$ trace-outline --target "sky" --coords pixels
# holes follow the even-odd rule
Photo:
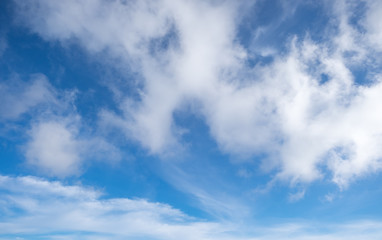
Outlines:
[[[0,239],[100,239],[169,240],[174,239],[225,240],[301,240],[382,239],[382,186],[382,31],[382,2],[377,0],[292,0],[72,0],[60,1],[38,0],[1,0],[0,5]]]

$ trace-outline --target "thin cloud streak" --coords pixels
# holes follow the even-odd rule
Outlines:
[[[193,218],[178,210],[168,205],[149,201],[142,199],[114,198],[107,198],[102,192],[79,185],[65,185],[57,181],[51,181],[30,176],[18,177],[2,176],[0,178],[0,209],[1,213],[0,222],[0,239],[7,239],[7,237],[34,238],[93,239],[123,239],[127,237],[131,239],[200,239],[204,240],[222,239],[231,240],[235,239],[252,240],[275,239],[279,240],[290,239],[294,240],[307,239],[317,239],[330,240],[366,238],[371,240],[378,239],[382,236],[381,223],[376,221],[358,221],[353,223],[324,225],[320,224],[294,223],[282,224],[265,227],[254,223],[240,226],[234,223],[213,221]]]

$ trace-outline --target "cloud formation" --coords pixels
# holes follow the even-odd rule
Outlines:
[[[37,169],[40,173],[49,176],[65,177],[75,175],[80,175],[83,171],[84,162],[89,161],[107,161],[111,163],[115,163],[122,159],[122,153],[117,147],[107,142],[100,136],[98,136],[94,133],[84,133],[80,118],[76,115],[72,116],[70,115],[65,117],[52,117],[39,122],[34,123],[29,133],[29,140],[24,147],[25,151],[25,157],[28,165]]]
[[[219,223],[198,221],[165,204],[151,202],[141,199],[116,198],[112,199],[102,197],[100,192],[79,186],[67,186],[57,182],[50,182],[42,179],[31,177],[16,177],[0,176],[1,201],[0,202],[2,215],[0,222],[1,234],[15,236],[56,237],[62,235],[66,238],[75,239],[91,239],[98,236],[102,239],[122,239],[127,237],[131,239],[196,239],[211,239],[220,236],[224,239],[228,239],[225,232],[229,229],[222,229]],[[75,234],[81,232],[85,234]]]
[[[26,147],[26,158],[29,164],[40,167],[48,174],[55,175],[64,176],[78,171],[78,165],[81,159],[78,153],[83,147],[81,143],[74,138],[75,133],[69,130],[65,125],[55,122],[44,122],[32,128],[31,133],[32,138]]]
[[[23,81],[16,76],[11,80],[0,83],[0,100],[2,103],[0,107],[0,119],[4,124],[1,128],[2,132],[12,131],[17,131],[17,133],[28,140],[22,148],[27,164],[45,175],[63,177],[81,174],[83,163],[87,160],[106,160],[115,162],[121,159],[121,151],[111,144],[107,142],[100,136],[93,132],[86,131],[82,124],[82,120],[72,105],[75,97],[76,91],[59,91],[52,86],[46,76],[40,74],[36,74],[31,76],[29,81]],[[23,120],[27,119],[26,115],[33,116],[26,126],[22,126]]]
[[[250,53],[256,52],[239,43],[237,35],[241,12],[245,14],[243,6],[232,1],[100,1],[74,1],[58,2],[36,0],[28,2],[16,0],[20,21],[48,41],[77,42],[92,54],[103,52],[107,57],[120,59],[142,77],[137,97],[126,95],[123,101],[116,103],[123,113],[119,114],[105,110],[99,112],[105,123],[121,128],[128,137],[137,141],[151,152],[162,154],[170,151],[182,143],[182,132],[174,121],[173,115],[177,110],[188,108],[205,121],[222,152],[246,158],[259,154],[267,156],[262,160],[264,169],[276,171],[276,178],[294,183],[304,183],[327,177],[341,187],[345,187],[354,179],[380,170],[382,154],[380,150],[382,129],[380,124],[382,115],[377,113],[381,94],[380,72],[374,70],[379,63],[377,55],[381,50],[379,43],[381,30],[375,19],[382,7],[373,1],[365,1],[364,17],[355,21],[349,13],[357,4],[353,1],[341,1],[326,5],[331,15],[331,21],[326,30],[329,34],[326,39],[316,41],[307,35],[294,37],[283,42],[288,51],[267,54],[273,59],[268,63],[249,66]],[[360,82],[355,73],[358,68],[366,69],[365,83]]]
[[[99,191],[78,185],[65,185],[57,181],[50,181],[39,178],[27,176],[21,177],[13,177],[0,175],[0,239],[16,238],[21,239],[39,238],[60,239],[178,239],[199,239],[203,240],[226,239],[260,240],[265,239],[276,239],[280,240],[289,239],[297,240],[308,239],[321,239],[325,240],[354,239],[366,238],[372,240],[380,239],[382,235],[380,222],[372,221],[360,221],[339,225],[335,224],[325,225],[298,223],[283,224],[264,227],[260,225],[242,226],[232,223],[211,221],[193,218],[178,210],[168,205],[149,201],[142,199],[116,198],[109,198]],[[320,230],[326,233],[316,233]]]
[[[4,121],[5,120],[15,120],[25,113],[32,110],[38,106],[43,104],[47,105],[55,103],[56,97],[53,89],[49,82],[44,75],[38,74],[32,76],[29,82],[24,82],[16,78],[0,83],[0,96],[2,103],[0,106],[0,119]]]

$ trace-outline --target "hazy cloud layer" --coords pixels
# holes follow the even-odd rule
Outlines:
[[[0,239],[7,239],[36,239],[44,238],[55,239],[182,239],[199,239],[203,240],[224,239],[239,239],[252,240],[275,239],[279,240],[290,239],[296,240],[309,239],[337,240],[342,239],[355,239],[366,238],[372,240],[380,239],[382,235],[380,222],[370,221],[360,221],[341,225],[333,224],[327,226],[318,224],[294,223],[264,227],[255,225],[249,226],[239,226],[233,223],[225,222],[224,223],[192,218],[168,205],[149,201],[142,199],[116,198],[106,198],[100,191],[76,185],[65,185],[60,182],[27,176],[23,177],[13,177],[1,175],[0,180]],[[325,233],[317,233],[318,230],[324,230]]]
[[[115,199],[102,198],[100,192],[79,186],[66,186],[58,182],[50,182],[42,179],[31,177],[14,177],[1,176],[0,181],[1,201],[0,201],[2,216],[0,220],[0,234],[11,234],[11,236],[41,236],[52,237],[64,234],[64,238],[73,239],[99,237],[103,239],[122,239],[127,237],[131,239],[196,239],[214,239],[219,236],[223,239],[230,239],[226,233],[229,229],[228,225],[224,227],[217,223],[204,221],[198,221],[187,216],[178,210],[164,204],[149,202],[143,199],[113,198]],[[82,231],[85,234],[74,234]]]

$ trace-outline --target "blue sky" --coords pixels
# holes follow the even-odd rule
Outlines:
[[[249,1],[95,0],[90,1],[4,0],[0,4],[0,239],[199,239],[282,240],[321,239],[328,240],[351,239],[382,239],[381,179],[382,159],[382,62],[380,57],[382,52],[381,2],[369,0],[310,1],[268,0]]]

